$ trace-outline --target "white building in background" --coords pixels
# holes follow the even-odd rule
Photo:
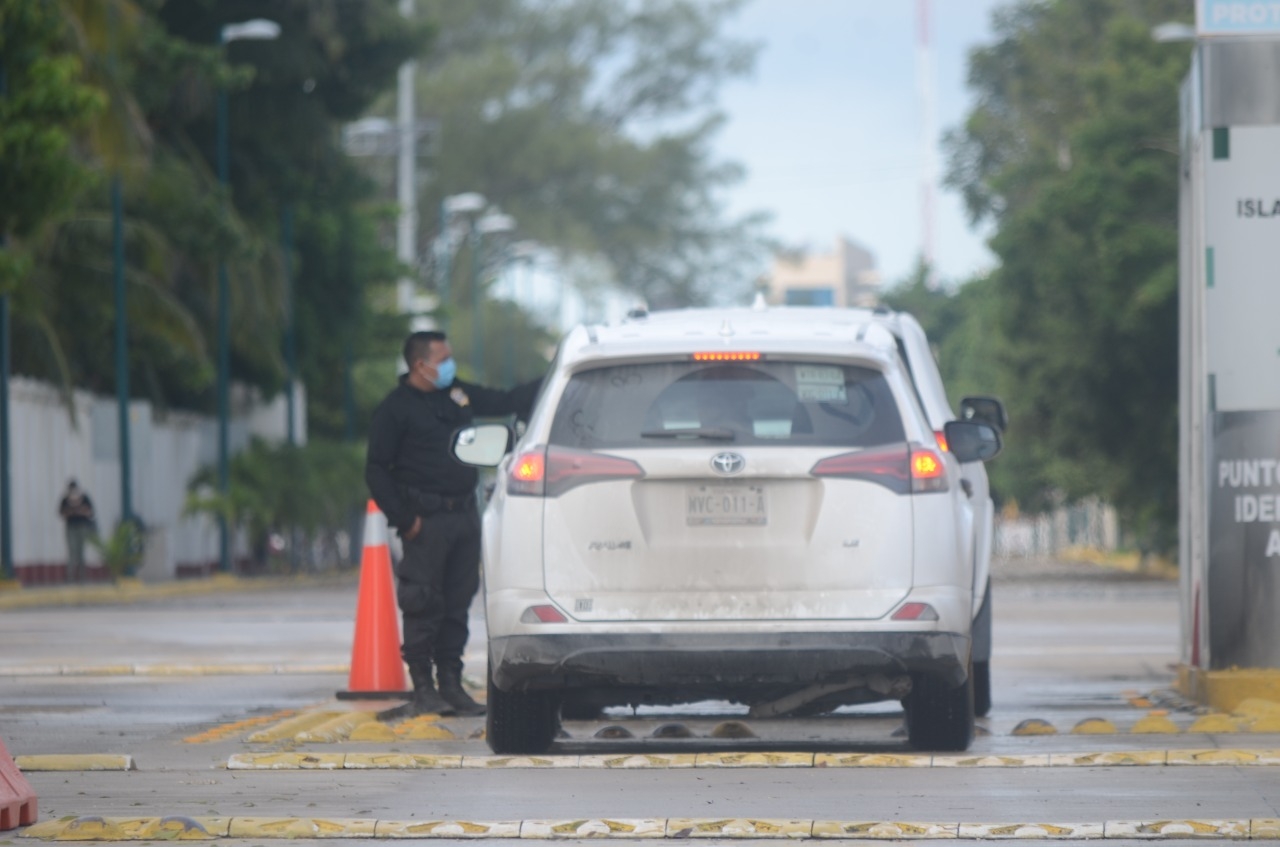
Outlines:
[[[871,252],[846,237],[840,236],[831,252],[807,252],[799,256],[781,255],[775,257],[767,281],[766,300],[775,305],[854,307],[872,308],[877,305],[881,279]]]

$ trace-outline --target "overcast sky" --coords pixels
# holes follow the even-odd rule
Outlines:
[[[872,251],[887,286],[900,281],[913,269],[921,248],[920,177],[923,168],[922,115],[917,85],[916,3],[911,0],[753,0],[729,28],[734,35],[763,43],[753,76],[724,85],[719,101],[730,119],[719,138],[718,153],[746,166],[749,176],[731,195],[732,211],[764,210],[774,213],[773,231],[787,242],[829,249],[838,235],[846,235]],[[991,40],[991,12],[1009,0],[932,0],[932,36],[937,136],[961,123],[973,100],[965,85],[968,51]],[[982,234],[969,228],[959,197],[939,187],[936,194],[935,249],[937,270],[942,281],[963,281],[994,262]]]

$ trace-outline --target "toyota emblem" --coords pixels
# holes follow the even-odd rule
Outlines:
[[[742,455],[732,452],[721,452],[712,457],[711,462],[712,469],[717,473],[726,476],[738,474],[745,468],[745,459]]]

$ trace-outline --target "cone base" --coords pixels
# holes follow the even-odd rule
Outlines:
[[[400,699],[407,700],[412,699],[413,691],[351,691],[337,691],[335,697],[340,700],[362,700],[385,699]]]

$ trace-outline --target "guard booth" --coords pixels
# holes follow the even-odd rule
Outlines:
[[[1280,701],[1280,4],[1237,0],[1197,0],[1197,27],[1192,68],[1182,90],[1180,240],[1180,540],[1183,651],[1178,683],[1184,694],[1223,710],[1233,710],[1244,698],[1257,697]]]

